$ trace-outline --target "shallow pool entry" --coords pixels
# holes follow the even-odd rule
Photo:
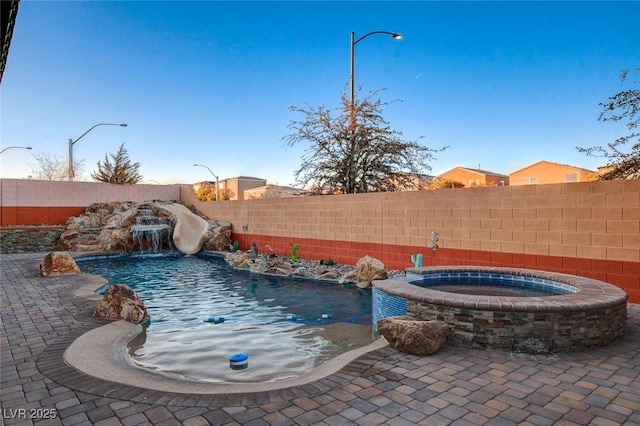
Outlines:
[[[270,276],[234,270],[222,258],[193,256],[150,256],[142,258],[128,256],[118,259],[79,260],[78,264],[83,272],[103,276],[112,284],[123,283],[132,287],[143,301],[152,319],[147,330],[130,342],[129,351],[132,363],[164,374],[175,375],[191,380],[214,382],[259,382],[279,380],[304,374],[325,361],[345,352],[370,343],[374,340],[371,323],[371,290],[349,285],[303,279]],[[239,353],[245,354],[252,360],[246,368],[230,368],[230,356]]]

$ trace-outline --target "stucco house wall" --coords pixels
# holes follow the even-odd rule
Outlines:
[[[240,177],[229,178],[219,181],[220,190],[226,189],[230,190],[232,194],[230,200],[236,201],[239,200],[244,200],[244,191],[249,189],[258,187],[266,185],[266,179],[251,177],[240,176]]]
[[[499,186],[504,186],[509,185],[509,176],[493,172],[491,172],[479,169],[474,169],[462,167],[456,167],[437,176],[438,178],[451,180],[459,182],[465,185],[465,187],[470,187],[482,185]]]
[[[543,160],[518,170],[509,175],[510,185],[546,184],[555,183],[586,182],[596,180],[598,172],[568,165],[546,161]]]

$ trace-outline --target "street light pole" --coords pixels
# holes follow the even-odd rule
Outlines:
[[[219,201],[219,190],[218,175],[214,174],[210,168],[205,165],[198,164],[194,164],[194,166],[204,167],[205,168],[213,175],[216,180],[216,201]]]
[[[351,43],[350,56],[351,60],[350,62],[351,66],[350,71],[350,97],[351,107],[353,110],[355,98],[355,47],[357,43],[370,36],[376,34],[386,34],[390,36],[394,39],[398,40],[402,39],[402,35],[398,33],[385,31],[374,31],[368,33],[361,37],[356,40],[355,37],[355,33],[351,31]]]
[[[16,148],[21,149],[25,149],[29,150],[33,149],[31,147],[23,146],[10,146],[1,150],[0,153],[1,154],[10,149],[14,149]]]
[[[114,126],[127,127],[127,124],[123,123],[117,124],[119,123],[98,123],[93,126],[86,131],[79,137],[75,140],[69,139],[68,142],[68,180],[72,181],[74,177],[73,154],[73,145],[79,141],[83,137],[95,128],[99,126]]]
[[[355,169],[356,163],[357,143],[355,133],[356,122],[355,103],[355,47],[357,43],[370,36],[376,34],[385,34],[396,40],[402,39],[402,35],[398,33],[385,31],[372,31],[357,39],[355,37],[355,32],[351,32],[350,53],[350,134],[352,139],[351,144],[353,145],[349,181],[355,192]]]

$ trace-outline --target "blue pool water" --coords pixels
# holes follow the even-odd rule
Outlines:
[[[411,281],[412,284],[423,288],[453,293],[472,295],[517,297],[541,297],[574,293],[578,290],[568,285],[548,280],[536,279],[527,279],[527,277],[509,275],[473,274],[437,274],[423,276],[422,280]]]
[[[146,332],[132,341],[129,350],[132,361],[139,366],[193,380],[216,382],[248,382],[277,380],[306,373],[319,364],[342,353],[374,341],[371,326],[371,289],[361,289],[354,285],[294,278],[276,277],[234,270],[222,258],[193,256],[160,256],[109,258],[77,261],[83,272],[105,277],[110,285],[120,283],[130,285],[144,302],[152,320]],[[229,369],[229,355],[241,352],[249,354],[249,367],[240,371]]]

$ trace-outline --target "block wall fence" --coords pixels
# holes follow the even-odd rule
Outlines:
[[[62,215],[74,209],[75,216],[93,202],[118,201],[169,200],[180,199],[213,219],[232,222],[232,239],[240,242],[241,249],[247,249],[253,240],[264,253],[268,244],[279,255],[289,255],[289,244],[299,244],[301,258],[330,259],[340,263],[353,264],[365,254],[382,260],[387,268],[402,269],[411,266],[410,253],[424,253],[424,265],[476,265],[530,268],[586,276],[615,284],[627,292],[631,303],[640,303],[640,180],[593,182],[499,187],[447,189],[431,191],[342,195],[218,202],[199,202],[190,185],[140,185],[124,186],[95,183],[47,182],[4,180],[2,190],[2,226],[44,222],[56,210]],[[426,246],[432,230],[437,231],[439,248],[433,253]],[[21,217],[29,217],[29,222],[18,223]],[[6,191],[7,181],[11,184],[11,192]]]
[[[130,201],[139,202],[151,200],[180,200],[181,185],[147,185],[143,184],[129,185],[124,185],[90,182],[71,182],[9,179],[0,179],[0,226],[29,225],[56,225],[65,224],[68,217],[77,216],[85,211],[86,207],[93,203],[123,201]]]
[[[411,266],[410,253],[424,253],[424,265],[477,265],[530,268],[585,276],[615,284],[625,290],[633,303],[640,303],[640,180],[518,186],[448,189],[439,190],[254,200],[235,202],[199,202],[191,190],[182,188],[183,201],[194,206],[211,218],[228,220],[232,223],[233,238],[246,250],[254,240],[262,252],[268,243],[278,255],[289,255],[289,243],[299,244],[301,258],[332,259],[340,263],[353,264],[365,254],[381,259],[387,268],[402,269]],[[439,247],[433,254],[426,246],[433,229],[439,234]]]

